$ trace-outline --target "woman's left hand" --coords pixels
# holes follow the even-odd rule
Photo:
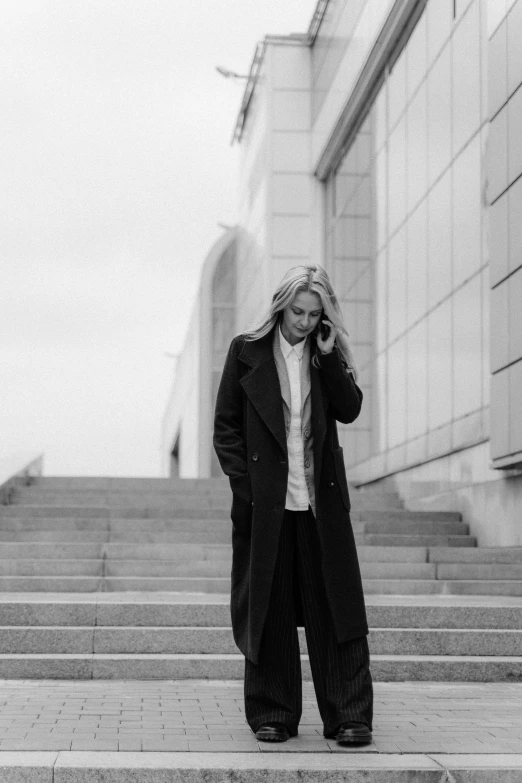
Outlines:
[[[329,327],[329,334],[325,341],[321,337],[320,327],[317,334],[317,344],[319,349],[321,353],[326,354],[330,353],[333,349],[337,333],[337,329],[332,322],[324,318],[321,322]]]

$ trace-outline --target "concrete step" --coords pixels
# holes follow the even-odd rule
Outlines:
[[[89,592],[140,591],[219,593],[229,593],[231,580],[227,577],[211,576],[93,576],[45,576],[14,575],[0,577],[0,590],[8,592]],[[372,577],[363,577],[364,590],[367,594],[400,595],[431,594],[491,595],[522,596],[522,580],[454,580],[432,579],[428,576],[413,578]]]
[[[220,507],[214,507],[196,508],[189,504],[177,507],[174,512],[171,508],[136,506],[128,506],[116,507],[88,505],[84,506],[64,505],[15,504],[7,506],[0,506],[0,525],[6,520],[15,519],[88,519],[109,521],[109,519],[160,520],[166,520],[177,521],[178,517],[186,519],[214,519],[222,521],[230,520],[230,502]],[[372,514],[381,512],[367,512]]]
[[[214,493],[218,491],[229,491],[229,483],[226,477],[203,479],[159,478],[73,477],[61,477],[43,476],[34,481],[29,487],[20,487],[19,492],[23,494],[45,491],[65,493],[84,492],[131,493],[142,493],[151,492],[155,494],[166,493]],[[389,500],[400,499],[398,492],[393,490],[367,487],[360,490],[353,485],[349,483],[350,493],[363,498],[373,498]]]
[[[77,518],[65,517],[61,518],[47,517],[49,518],[35,516],[27,517],[16,517],[18,516],[4,517],[0,517],[0,531],[7,532],[44,531],[52,531],[67,532],[74,531],[107,533],[111,530],[108,518]]]
[[[184,504],[180,502],[174,510],[169,507],[140,504],[136,505],[112,507],[101,505],[49,505],[21,503],[0,507],[0,520],[20,517],[33,518],[54,518],[147,519],[173,519],[180,517],[187,519],[202,518],[230,519],[230,502],[228,501],[222,505],[196,507],[190,503]],[[462,517],[460,513],[443,511],[439,512],[431,511],[422,512],[399,509],[381,510],[355,509],[350,513],[353,521],[390,523],[395,521],[419,523],[440,522],[459,522]]]
[[[230,627],[229,595],[220,594],[155,593],[45,594],[3,593],[0,597],[0,626],[87,626],[91,628],[108,626],[147,627]],[[373,628],[470,629],[522,630],[522,598],[436,595],[391,596],[369,595],[366,600],[369,626]]]
[[[32,541],[71,543],[76,542],[116,542],[132,544],[146,543],[151,544],[174,543],[231,544],[231,520],[117,520],[87,519],[12,519],[0,521],[0,542]],[[391,523],[386,527],[354,522],[353,527],[357,544],[369,546],[426,547],[475,547],[476,539],[461,532],[468,529],[463,523],[441,523],[429,528],[413,526],[409,523]]]
[[[254,753],[248,743],[235,743],[240,752],[128,752],[70,751],[31,753],[3,752],[1,770],[5,783],[17,783],[29,780],[33,783],[92,783],[96,781],[119,783],[182,781],[189,783],[250,783],[262,781],[268,783],[338,783],[343,780],[352,783],[436,783],[451,781],[459,783],[514,783],[522,777],[522,762],[516,754],[503,752],[494,755],[452,754],[414,752],[401,755],[397,753],[377,753],[375,746],[347,752],[330,752],[330,742],[326,747],[326,752],[306,752],[312,750],[308,736],[303,743],[299,738],[291,740],[292,746],[285,751],[280,747],[260,752],[256,744]]]
[[[364,579],[363,583],[365,594],[400,595],[433,594],[454,595],[477,595],[522,596],[522,581],[508,580],[492,580],[488,581],[480,580],[445,580],[439,579],[435,580],[395,579]]]
[[[39,543],[60,544],[69,545],[79,543],[87,543],[100,544],[109,540],[110,534],[108,530],[104,531],[89,530],[85,531],[71,530],[10,530],[0,529],[0,542],[9,544],[32,543]]]
[[[152,545],[157,546],[180,543],[222,544],[230,547],[231,537],[231,527],[229,521],[226,526],[215,525],[209,531],[194,524],[193,529],[164,532],[155,532],[148,530],[118,528],[109,530],[69,529],[65,526],[60,529],[37,529],[0,529],[0,542],[11,543],[32,542],[68,544],[81,543],[108,543]],[[470,536],[399,534],[377,534],[355,533],[355,540],[358,546],[372,548],[383,547],[410,548],[445,547],[462,547],[471,548],[476,546],[476,539]]]
[[[29,592],[71,593],[123,591],[161,591],[213,593],[225,593],[230,591],[230,579],[219,577],[121,577],[81,576],[2,576],[0,580],[0,591]]]
[[[0,626],[0,654],[174,654],[234,654],[238,653],[230,627],[107,627],[41,626],[35,627],[13,626]],[[369,643],[372,655],[417,655],[518,656],[522,649],[522,630],[491,630],[409,629],[405,628],[385,629],[375,628],[370,631]],[[307,647],[304,630],[300,629],[299,635],[301,651],[306,655]]]
[[[185,561],[189,558],[230,560],[231,545],[228,540],[226,544],[163,543],[157,544],[95,543],[27,542],[10,542],[0,543],[0,560],[9,559],[70,559],[87,560],[99,558],[129,560],[152,560]],[[363,545],[358,548],[359,561],[367,562],[405,563],[409,562],[424,563],[431,561],[427,547],[372,547]]]
[[[491,565],[484,563],[437,563],[437,570],[438,578],[444,579],[459,580],[522,580],[522,563],[504,563]]]
[[[165,491],[169,492],[184,491],[210,492],[220,488],[229,488],[228,479],[224,477],[197,479],[128,477],[87,477],[65,476],[44,476],[39,478],[29,487],[20,488],[20,492],[30,492],[34,489],[50,489],[64,491],[85,491],[89,490],[98,491],[129,491],[138,492],[151,491],[155,493]]]
[[[5,531],[44,530],[89,530],[130,532],[134,531],[147,532],[176,532],[198,529],[209,531],[217,529],[230,531],[231,525],[229,517],[214,518],[205,516],[197,517],[159,518],[133,517],[125,518],[90,516],[75,517],[67,516],[48,517],[15,515],[0,519],[0,529]],[[464,535],[468,532],[468,525],[462,522],[441,520],[436,521],[428,520],[422,521],[393,519],[375,522],[359,520],[352,521],[354,532],[362,532],[380,534],[405,534],[409,533],[427,535],[433,534]],[[90,508],[85,511],[96,511],[96,509]]]
[[[206,560],[188,559],[184,562],[178,560],[174,562],[153,560],[131,560],[113,559],[105,561],[105,576],[110,577],[120,577],[124,578],[139,577],[149,578],[156,577],[170,577],[174,575],[179,578],[184,577],[205,578],[210,577],[229,578],[231,570],[231,553],[227,553],[227,558],[220,557],[213,560]],[[436,565],[425,564],[434,568]]]
[[[465,564],[469,563],[500,564],[522,564],[522,548],[502,547],[491,548],[485,547],[455,550],[454,548],[442,547],[433,547],[429,549],[428,558],[430,562],[441,563],[454,563]]]
[[[73,592],[80,593],[92,593],[104,590],[104,581],[102,576],[58,576],[54,577],[46,576],[0,576],[0,591],[6,592],[10,592],[69,593]]]
[[[387,509],[385,510],[363,510],[359,511],[355,510],[351,513],[352,520],[371,522],[375,523],[380,522],[388,523],[393,521],[410,522],[422,524],[426,522],[460,522],[463,515],[459,512],[437,511],[420,512],[416,511]]]
[[[244,674],[244,657],[240,654],[223,655],[179,654],[0,654],[0,679],[128,679],[132,680],[149,679],[242,679]],[[522,656],[373,655],[371,659],[373,680],[390,682],[422,680],[440,681],[485,682],[520,681],[522,677]],[[302,656],[303,679],[311,680],[310,668],[307,656]]]
[[[137,560],[46,560],[42,558],[33,560],[8,560],[0,561],[0,576],[22,577],[26,576],[43,577],[66,576],[77,577],[104,576],[108,579],[113,578],[129,578],[136,577],[145,579],[160,578],[177,578],[190,577],[195,579],[213,577],[228,578],[231,566],[230,557],[213,560],[188,560],[184,562],[155,561],[149,559],[141,561]],[[362,561],[361,568],[363,577],[369,579],[435,579],[437,565],[427,563],[404,563],[366,562]]]
[[[172,577],[175,573],[176,577],[189,576],[197,577],[206,576],[229,577],[231,568],[231,554],[227,552],[226,557],[204,560],[188,559],[184,562],[172,562],[166,561],[106,559],[105,564],[105,576],[110,577]],[[388,578],[401,579],[434,579],[436,575],[437,565],[428,563],[371,562],[361,561],[361,571],[364,578],[373,579],[384,579]],[[78,569],[77,574],[83,573]],[[0,574],[2,572],[0,561]],[[76,561],[80,564],[84,561]]]
[[[424,521],[420,523],[417,521],[412,521],[390,520],[392,521],[369,522],[354,521],[353,526],[354,533],[377,534],[400,534],[404,535],[408,534],[439,535],[467,535],[469,532],[469,526],[465,523],[461,522],[441,521]]]
[[[231,525],[230,519],[190,519],[180,518],[175,520],[159,519],[155,520],[147,519],[125,519],[79,518],[35,518],[12,517],[12,518],[0,520],[0,529],[4,531],[58,531],[62,532],[77,531],[90,531],[109,532],[114,535],[140,532],[180,534],[199,531],[207,533],[217,530],[223,533],[227,532],[230,537]]]
[[[58,541],[56,542],[6,542],[0,543],[0,560],[23,559],[43,559],[94,560],[103,557],[104,548],[102,543],[63,543]]]
[[[69,559],[84,560],[100,558],[129,560],[142,559],[178,561],[184,562],[188,559],[230,560],[231,544],[218,545],[180,543],[174,544],[141,545],[117,543],[74,543],[64,544],[59,542],[51,543],[47,542],[27,543],[12,542],[10,543],[0,543],[0,560],[16,558],[35,559]],[[424,561],[428,560],[425,554]]]
[[[95,543],[144,544],[160,545],[169,544],[220,544],[230,546],[231,540],[231,527],[229,522],[227,529],[216,527],[209,531],[195,527],[194,531],[186,530],[158,533],[135,529],[128,532],[124,530],[25,530],[0,530],[0,541],[7,543],[32,542],[73,544],[74,543]]]
[[[115,508],[129,506],[168,507],[174,510],[188,505],[199,508],[215,507],[230,508],[231,500],[231,493],[228,487],[212,492],[191,493],[186,491],[153,493],[86,492],[80,491],[59,493],[47,490],[33,490],[17,494],[14,498],[14,505],[75,506],[87,506]],[[394,496],[386,497],[367,497],[352,493],[351,500],[354,511],[367,510],[385,511],[390,510],[402,510],[404,506],[400,498]]]
[[[83,492],[79,491],[66,493],[60,493],[42,490],[34,490],[15,496],[13,504],[17,506],[35,505],[52,506],[86,506],[116,508],[120,506],[159,507],[191,505],[204,508],[216,505],[224,507],[230,504],[232,495],[229,489],[212,492],[190,493],[184,492],[142,493],[138,492],[132,493]]]
[[[104,564],[102,559],[89,560],[45,559],[38,559],[18,559],[0,560],[0,579],[4,577],[33,576],[37,577],[44,576],[54,577],[67,576],[84,577],[103,576]]]
[[[368,546],[429,547],[476,547],[477,543],[474,537],[467,535],[438,535],[408,534],[396,534],[360,533],[355,535],[355,540],[357,544],[363,544]]]

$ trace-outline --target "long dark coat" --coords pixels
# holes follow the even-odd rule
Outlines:
[[[261,637],[269,601],[287,490],[288,460],[283,405],[279,380],[273,353],[273,330],[261,339],[247,342],[241,335],[232,341],[226,360],[218,392],[215,416],[214,446],[224,472],[229,476],[233,496],[231,513],[233,551],[231,609],[234,638],[241,652],[254,663],[258,663]],[[368,630],[359,566],[349,512],[350,504],[342,451],[339,446],[336,421],[348,423],[356,419],[361,409],[362,393],[335,350],[328,355],[319,355],[320,370],[311,363],[310,370],[316,521],[321,546],[322,570],[330,609],[339,643],[366,635]],[[316,353],[316,341],[312,336],[311,357]]]

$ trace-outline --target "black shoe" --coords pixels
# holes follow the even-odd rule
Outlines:
[[[283,742],[288,740],[290,736],[288,729],[283,723],[271,723],[269,724],[264,724],[257,729],[255,736],[257,740],[269,742]]]
[[[355,722],[345,722],[340,725],[335,738],[340,745],[363,745],[370,744],[372,740],[372,733],[368,727],[363,723]]]

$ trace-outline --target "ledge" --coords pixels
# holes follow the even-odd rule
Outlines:
[[[518,475],[522,474],[522,450],[513,454],[506,456],[492,459],[490,465],[492,469],[507,471],[513,471],[513,475]]]
[[[29,484],[36,477],[42,475],[43,469],[43,454],[38,454],[22,452],[0,459],[0,504],[6,505],[10,503],[11,497],[17,485],[22,483]]]

